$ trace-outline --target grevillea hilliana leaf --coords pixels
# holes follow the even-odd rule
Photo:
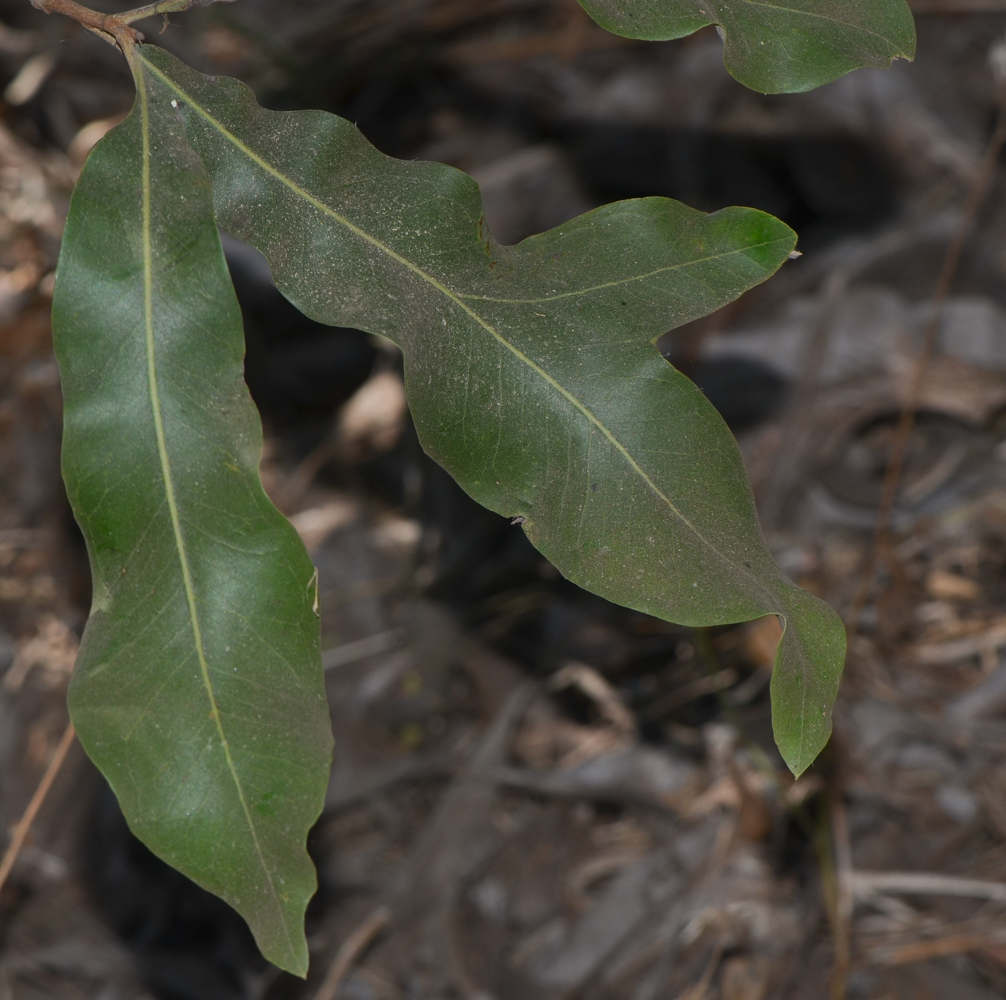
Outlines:
[[[787,623],[772,682],[774,733],[791,769],[804,771],[825,743],[845,649],[844,628],[833,611],[790,581],[776,566],[762,540],[739,451],[725,424],[697,388],[659,356],[654,340],[668,329],[710,312],[772,275],[793,249],[795,235],[779,221],[753,209],[732,208],[708,216],[668,199],[651,198],[608,205],[514,247],[499,246],[485,230],[478,187],[469,177],[444,165],[393,160],[375,150],[349,122],[322,112],[274,112],[259,107],[250,91],[235,80],[203,77],[160,49],[148,47],[141,53],[153,101],[178,109],[191,143],[210,172],[218,224],[266,254],[279,288],[309,316],[329,324],[351,326],[389,337],[404,351],[407,394],[421,443],[476,500],[502,514],[521,518],[528,537],[570,580],[609,599],[669,620],[695,626],[740,621],[775,612]]]
[[[74,195],[58,267],[53,322],[65,402],[64,475],[73,507],[88,543],[95,595],[69,694],[72,717],[83,745],[110,781],[132,829],[156,854],[232,904],[247,919],[266,957],[284,968],[304,975],[308,965],[302,918],[317,881],[304,842],[322,807],[330,763],[331,735],[321,670],[313,567],[295,531],[265,496],[259,478],[261,423],[241,377],[244,346],[240,315],[214,223],[210,183],[202,164],[189,146],[178,110],[139,73],[134,111],[90,155]]]

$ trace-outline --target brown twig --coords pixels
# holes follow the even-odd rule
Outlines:
[[[125,54],[136,44],[143,41],[143,34],[133,28],[119,15],[99,13],[83,6],[74,0],[30,0],[33,6],[47,14],[56,13],[64,14],[112,44],[117,44]]]
[[[313,1000],[336,1000],[342,984],[353,963],[390,921],[390,909],[386,906],[382,905],[368,916],[363,922],[340,946],[325,978]]]
[[[111,14],[94,11],[73,0],[30,0],[33,6],[47,14],[54,13],[64,14],[105,40],[116,45],[127,55],[134,46],[144,40],[143,34],[130,26],[133,22],[154,16],[178,12],[219,2],[234,2],[234,0],[161,0],[121,14]]]
[[[13,830],[11,841],[0,864],[0,889],[2,889],[26,840],[32,825],[52,785],[64,762],[75,735],[73,724],[69,722],[53,756],[40,782],[21,819]]]
[[[914,368],[895,434],[882,488],[873,543],[848,616],[847,625],[850,638],[858,632],[861,615],[880,564],[889,559],[892,515],[903,471],[908,443],[915,421],[919,400],[928,369],[934,355],[946,304],[977,212],[985,200],[995,175],[997,163],[1006,141],[1006,91],[1001,85],[996,125],[963,206],[958,226],[948,247],[934,291],[932,311],[924,332],[923,343]]]
[[[118,15],[118,19],[126,25],[149,17],[180,12],[193,8],[208,6],[214,3],[223,2],[234,2],[234,0],[159,0],[159,2],[152,3]]]

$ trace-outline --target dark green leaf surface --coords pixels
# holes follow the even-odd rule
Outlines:
[[[169,101],[152,99],[141,77],[133,114],[94,149],[75,192],[60,259],[54,306],[54,332],[65,397],[64,475],[73,507],[88,542],[95,592],[70,692],[72,718],[86,750],[109,779],[133,830],[156,854],[232,904],[247,919],[266,957],[301,975],[308,969],[302,917],[316,880],[304,843],[322,807],[330,760],[331,736],[321,671],[313,567],[295,531],[264,495],[258,475],[262,429],[242,378],[242,323],[214,223],[210,183]]]
[[[788,764],[800,773],[826,743],[844,651],[844,629],[836,614],[781,574],[763,544],[739,451],[725,424],[697,388],[660,357],[653,340],[668,329],[710,312],[771,275],[793,250],[794,233],[764,213],[738,207],[707,216],[668,199],[652,198],[609,205],[514,247],[499,246],[484,229],[479,188],[468,176],[440,164],[397,161],[377,152],[350,123],[324,112],[268,112],[235,80],[202,77],[160,49],[143,49],[154,101],[178,104],[192,143],[210,172],[219,225],[265,252],[280,290],[313,319],[383,334],[404,349],[408,399],[423,446],[476,500],[504,515],[523,518],[527,536],[569,579],[616,602],[686,625],[711,625],[779,613],[788,623],[773,681],[775,733]]]
[[[764,93],[798,92],[813,89],[862,66],[885,67],[898,58],[913,59],[915,50],[915,31],[913,18],[905,0],[788,0],[772,3],[761,0],[579,0],[588,13],[608,31],[631,38],[658,40],[681,38],[711,24],[718,25],[724,37],[724,59],[729,72],[745,86]]]

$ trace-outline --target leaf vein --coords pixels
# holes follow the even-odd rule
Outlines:
[[[142,71],[135,74],[141,104],[142,144],[142,234],[144,307],[144,326],[150,399],[166,500],[172,526],[200,671],[223,752],[257,855],[279,915],[279,919],[292,954],[296,951],[271,872],[265,858],[224,729],[205,654],[194,586],[175,493],[170,458],[168,452],[159,392],[154,333],[151,154],[149,104],[145,75]]]

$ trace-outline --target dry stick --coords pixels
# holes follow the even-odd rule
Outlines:
[[[26,840],[32,825],[52,785],[64,762],[75,735],[73,724],[69,722],[53,756],[38,786],[21,819],[14,829],[10,843],[0,865],[0,891],[2,889]]]
[[[975,216],[985,199],[995,175],[996,164],[1006,141],[1006,94],[1001,93],[996,125],[963,207],[959,224],[948,248],[934,292],[932,312],[925,330],[922,348],[916,362],[897,428],[883,484],[873,544],[847,619],[847,628],[850,639],[857,633],[863,609],[881,560],[887,561],[890,555],[890,539],[892,514],[903,470],[908,441],[914,425],[919,399],[928,368],[934,354],[945,308]]]
[[[313,1000],[336,1000],[344,979],[355,960],[369,945],[388,923],[391,915],[388,907],[383,905],[368,916],[364,921],[341,945],[326,976]]]

